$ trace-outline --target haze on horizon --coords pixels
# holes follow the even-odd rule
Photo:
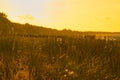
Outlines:
[[[4,12],[8,15],[8,19],[9,19],[14,22],[24,23],[28,23],[41,26],[58,29],[65,29],[63,28],[69,29],[81,31],[101,31],[116,32],[120,32],[120,0],[0,0],[0,11]]]

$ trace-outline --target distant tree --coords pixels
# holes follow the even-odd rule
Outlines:
[[[0,17],[8,18],[7,17],[7,16],[4,12],[0,12]]]
[[[29,23],[25,23],[26,26],[30,26],[30,24]]]

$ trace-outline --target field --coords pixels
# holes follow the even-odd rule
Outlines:
[[[0,80],[119,80],[120,78],[120,41],[116,40],[116,41],[107,40],[109,41],[104,40],[87,38],[75,38],[62,36],[42,37],[37,38],[31,37],[11,36],[5,37],[7,36],[2,36],[0,39]]]
[[[38,27],[28,24],[20,24],[11,22],[5,17],[0,15],[0,80],[120,80],[120,36],[119,38],[120,33],[103,33],[95,32],[97,33],[87,32],[80,32],[68,30],[57,31],[57,30],[40,27]]]

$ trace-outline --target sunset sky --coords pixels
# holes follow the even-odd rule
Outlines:
[[[58,29],[65,29],[63,28],[69,29],[81,31],[105,31],[116,32],[120,32],[120,0],[0,0],[0,11],[5,12],[8,16],[9,19],[14,22],[24,23],[28,23],[41,26]]]

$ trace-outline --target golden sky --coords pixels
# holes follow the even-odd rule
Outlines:
[[[14,22],[24,23],[28,23],[36,25],[41,25],[47,27],[58,29],[65,29],[63,28],[69,29],[83,31],[105,31],[116,32],[120,32],[120,0],[0,0],[0,11],[5,12],[8,16],[9,19]]]

